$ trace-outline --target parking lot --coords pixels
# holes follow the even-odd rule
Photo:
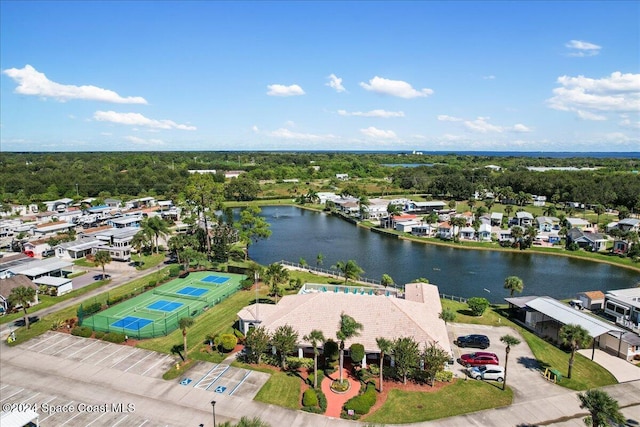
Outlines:
[[[249,399],[253,399],[265,382],[269,379],[270,375],[265,373],[240,368],[232,367],[227,364],[214,364],[203,362],[199,362],[190,369],[186,378],[181,378],[179,381],[181,385],[190,386],[220,394],[225,394]]]
[[[466,368],[457,361],[461,355],[467,353],[472,353],[477,350],[495,353],[499,357],[500,365],[504,366],[505,351],[506,346],[500,341],[500,337],[507,334],[517,337],[521,340],[521,345],[512,346],[509,356],[507,383],[514,392],[514,403],[524,402],[528,400],[537,399],[541,396],[552,396],[566,393],[565,389],[549,382],[542,376],[535,358],[523,338],[514,329],[506,327],[493,327],[481,325],[462,324],[450,323],[448,327],[449,336],[454,354],[455,361],[452,371],[460,378],[466,378]],[[470,348],[458,348],[453,341],[460,335],[481,334],[488,336],[491,342],[490,347],[485,350]],[[563,372],[567,367],[561,366],[556,368]]]

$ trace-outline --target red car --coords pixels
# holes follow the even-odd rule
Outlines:
[[[474,352],[476,353],[463,354],[460,358],[460,363],[467,367],[473,366],[492,365],[499,365],[499,359],[497,355],[493,353],[487,352]]]

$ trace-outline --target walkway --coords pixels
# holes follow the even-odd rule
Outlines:
[[[327,409],[324,415],[329,417],[340,418],[342,408],[345,402],[359,393],[360,389],[360,384],[351,374],[346,368],[343,368],[343,378],[349,380],[350,387],[348,391],[344,393],[335,393],[330,387],[332,382],[339,379],[339,372],[337,371],[333,373],[330,377],[325,377],[321,384],[321,388],[327,399]]]
[[[609,371],[620,383],[629,381],[640,380],[640,367],[634,365],[621,358],[616,357],[599,349],[596,349],[593,361]],[[590,359],[592,355],[592,349],[581,349],[577,352]]]

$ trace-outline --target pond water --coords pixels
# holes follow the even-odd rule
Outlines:
[[[526,251],[510,252],[459,249],[406,241],[372,232],[349,223],[337,217],[289,206],[283,207],[264,207],[262,214],[271,225],[272,234],[270,238],[251,245],[249,252],[251,258],[264,265],[282,260],[297,262],[303,257],[310,266],[315,266],[318,253],[325,255],[322,267],[329,268],[338,261],[355,260],[365,271],[363,277],[379,280],[384,273],[389,274],[400,286],[417,278],[427,278],[432,283],[438,286],[441,293],[463,297],[483,296],[493,302],[501,302],[509,293],[502,288],[506,276],[516,275],[523,280],[525,287],[522,295],[545,295],[560,299],[575,298],[576,292],[598,290],[604,291],[631,287],[640,281],[640,272],[610,265],[565,257],[539,254]]]

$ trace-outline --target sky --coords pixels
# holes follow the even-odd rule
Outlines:
[[[94,1],[84,2],[0,0],[0,151],[348,150],[638,152],[640,148],[640,1],[374,1],[229,2],[225,1]]]

